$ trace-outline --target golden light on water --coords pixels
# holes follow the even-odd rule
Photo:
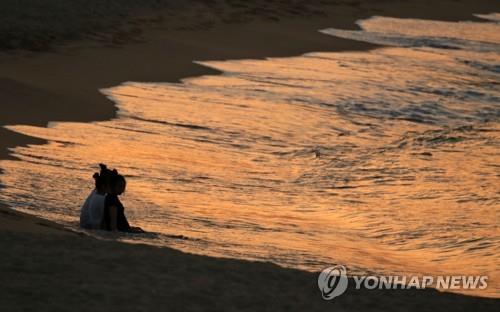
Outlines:
[[[11,125],[12,130],[50,140],[48,145],[15,148],[14,154],[22,161],[2,161],[0,165],[5,171],[1,182],[9,187],[0,199],[6,201],[22,198],[22,209],[73,225],[80,206],[92,186],[91,174],[100,161],[116,167],[128,177],[128,189],[123,199],[130,222],[158,235],[122,239],[174,247],[196,253],[271,261],[287,266],[316,271],[331,263],[348,264],[351,273],[375,272],[393,274],[488,274],[490,287],[478,295],[499,296],[499,208],[500,128],[494,114],[500,93],[498,89],[498,73],[489,73],[460,60],[481,58],[482,66],[500,63],[499,53],[458,50],[445,53],[432,49],[385,48],[370,52],[348,53],[316,53],[294,58],[213,62],[203,63],[223,71],[223,75],[189,79],[180,84],[129,83],[104,91],[118,103],[120,110],[117,120],[89,124],[59,123],[47,128]]]

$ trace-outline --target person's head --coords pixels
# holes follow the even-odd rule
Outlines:
[[[100,173],[94,173],[93,177],[95,181],[95,186],[98,193],[101,194],[116,193],[116,191],[112,189],[112,184],[115,185],[118,183],[120,184],[121,178],[117,178],[119,175],[116,169],[112,170],[108,169],[105,164],[100,164],[100,169],[101,167]],[[124,192],[122,190],[120,194]],[[124,182],[124,178],[122,176],[123,180]]]
[[[95,187],[97,191],[97,193],[102,194],[108,193],[107,192],[107,188],[100,174],[96,172],[97,173],[94,173],[93,177],[95,181]]]
[[[120,195],[125,192],[126,186],[126,179],[115,170],[111,172],[113,173],[110,179],[109,190],[109,194],[116,195]]]
[[[109,192],[109,181],[111,174],[112,171],[108,169],[106,165],[102,164],[99,165],[101,169],[100,173],[94,173],[93,177],[95,181],[95,187],[98,193],[101,194],[105,194]]]

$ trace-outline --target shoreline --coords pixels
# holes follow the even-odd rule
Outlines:
[[[3,276],[0,291],[6,295],[0,301],[2,307],[17,305],[17,309],[32,308],[49,310],[69,306],[84,310],[89,307],[80,305],[82,301],[95,296],[102,299],[102,290],[109,293],[107,304],[127,301],[129,295],[137,295],[130,310],[147,309],[173,303],[173,310],[199,310],[205,308],[216,310],[243,310],[256,309],[265,305],[271,310],[322,310],[330,308],[362,310],[428,310],[452,308],[465,311],[479,307],[484,311],[497,309],[500,300],[440,292],[435,290],[381,291],[355,291],[331,302],[323,301],[316,285],[317,274],[279,267],[273,264],[190,255],[171,249],[99,240],[69,231],[55,223],[15,211],[0,204],[0,250],[6,255],[0,267]],[[125,43],[112,47],[90,40],[67,43],[57,51],[0,53],[0,101],[5,104],[0,107],[0,159],[12,159],[6,148],[30,144],[45,144],[44,140],[29,137],[6,130],[3,125],[18,124],[46,126],[49,121],[91,122],[115,118],[117,109],[114,103],[98,90],[128,81],[149,82],[177,82],[185,78],[219,73],[192,61],[198,61],[292,56],[310,52],[368,51],[379,46],[319,34],[319,29],[330,27],[356,29],[356,20],[375,15],[451,20],[480,20],[471,13],[489,13],[488,8],[500,7],[484,0],[444,1],[431,7],[415,0],[396,4],[386,1],[363,5],[347,5],[352,1],[343,1],[341,6],[329,6],[325,17],[284,17],[277,21],[255,20],[228,25],[221,22],[207,29],[179,30],[145,29],[139,43],[133,38],[126,39]],[[123,277],[132,280],[135,284],[112,288]],[[88,275],[101,274],[96,281],[88,281]],[[129,257],[122,265],[110,265]],[[53,303],[49,300],[55,296],[62,300]],[[31,289],[30,300],[23,301]],[[458,9],[442,10],[453,5]],[[472,7],[482,8],[470,13]]]
[[[448,0],[433,4],[432,8],[415,0],[399,3],[386,0],[368,4],[347,0],[337,5],[319,6],[325,16],[277,17],[279,21],[259,20],[258,15],[250,21],[231,21],[230,27],[222,20],[205,29],[188,29],[178,30],[162,29],[162,21],[154,25],[147,24],[139,41],[134,35],[124,39],[122,44],[111,46],[90,39],[69,42],[52,51],[30,52],[0,52],[0,102],[6,103],[0,107],[0,159],[10,159],[8,148],[33,144],[45,144],[44,140],[23,135],[4,129],[5,125],[23,124],[46,127],[49,121],[87,122],[108,120],[116,117],[117,108],[114,103],[98,90],[115,86],[127,81],[146,82],[178,82],[185,78],[219,73],[214,70],[192,62],[199,61],[238,59],[260,59],[268,57],[287,57],[312,52],[366,51],[380,46],[372,44],[333,37],[318,32],[324,28],[358,29],[357,20],[377,15],[405,18],[418,18],[454,21],[464,20],[484,21],[471,14],[485,14],[500,9],[500,5],[495,5],[485,0],[478,1],[466,0],[453,1]],[[186,26],[176,25],[180,29]]]

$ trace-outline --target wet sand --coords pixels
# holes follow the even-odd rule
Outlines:
[[[50,121],[77,121],[86,122],[114,118],[116,110],[112,102],[97,90],[127,81],[174,82],[186,77],[213,74],[212,70],[193,63],[197,60],[252,58],[295,55],[313,51],[338,51],[372,49],[373,45],[328,37],[316,31],[328,27],[353,29],[355,20],[374,15],[452,20],[473,20],[471,13],[487,13],[500,10],[492,1],[442,1],[438,3],[374,1],[369,4],[358,1],[339,1],[339,5],[315,6],[320,12],[296,10],[292,15],[283,13],[293,9],[287,2],[271,1],[270,7],[262,9],[259,1],[248,4],[244,14],[235,14],[232,6],[209,6],[210,1],[200,1],[204,18],[196,11],[183,13],[183,18],[176,18],[169,10],[166,21],[134,23],[141,31],[117,35],[99,34],[80,36],[78,41],[65,41],[44,52],[8,51],[0,54],[0,126],[15,124],[45,125]],[[115,310],[156,310],[164,307],[174,311],[239,310],[397,310],[470,310],[474,308],[486,311],[498,308],[498,300],[442,293],[432,290],[416,291],[351,291],[332,302],[323,301],[316,284],[317,274],[282,268],[272,264],[194,256],[171,249],[98,240],[68,231],[53,223],[0,207],[0,294],[1,311],[26,310]],[[8,147],[44,142],[0,128],[0,158],[8,158]]]

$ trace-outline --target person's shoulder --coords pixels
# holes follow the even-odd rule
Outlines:
[[[105,194],[101,194],[98,192],[96,191],[98,190],[94,190],[89,197],[94,198],[103,199],[107,196]]]

